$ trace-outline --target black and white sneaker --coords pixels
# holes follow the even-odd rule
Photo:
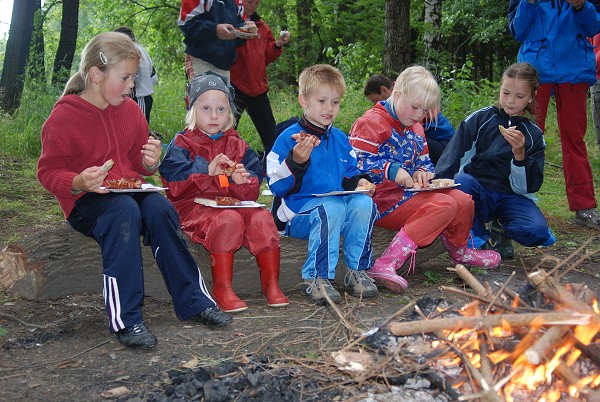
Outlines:
[[[144,321],[126,328],[116,333],[115,334],[118,340],[123,346],[133,348],[149,348],[154,347],[157,343],[157,339],[145,326]]]
[[[225,326],[232,322],[233,318],[229,315],[220,310],[217,306],[213,306],[206,309],[196,315],[191,317],[189,320],[197,322],[212,327],[220,327]]]
[[[600,214],[595,207],[588,209],[576,211],[575,220],[577,224],[584,226],[597,228],[600,227]]]

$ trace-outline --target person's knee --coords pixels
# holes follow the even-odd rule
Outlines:
[[[478,184],[477,180],[472,176],[468,174],[464,173],[457,174],[454,179],[455,183],[459,183],[460,185],[460,189],[464,191],[473,187],[477,184]]]
[[[550,237],[549,229],[547,225],[539,223],[529,223],[519,227],[509,226],[506,230],[508,235],[524,246],[529,247],[535,247],[544,244]]]

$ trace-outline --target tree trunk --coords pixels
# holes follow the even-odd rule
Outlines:
[[[24,84],[25,73],[30,50],[30,45],[32,37],[34,17],[40,2],[37,0],[15,0],[13,6],[12,14],[2,73],[0,80],[0,107],[11,115],[19,106]]]
[[[314,39],[311,15],[311,11],[314,6],[314,0],[297,0],[297,6],[296,10],[298,27],[298,32],[295,36],[297,39],[297,59],[297,69],[299,73],[301,71],[306,67],[315,63],[312,57],[314,50],[313,39]]]
[[[410,0],[386,0],[385,19],[384,48],[384,74],[390,77],[395,77],[403,70],[410,65],[411,60],[410,35],[409,16],[410,18]]]
[[[425,28],[423,40],[424,42],[424,63],[427,68],[430,68],[437,61],[440,49],[441,28],[442,8],[442,0],[425,0],[424,17]]]
[[[29,61],[28,72],[30,78],[38,82],[46,83],[45,66],[45,58],[44,35],[43,30],[44,16],[41,10],[41,0],[35,0],[37,4],[36,6],[37,10],[35,14],[33,26],[33,31],[31,43],[31,56]]]
[[[76,48],[78,25],[78,20],[79,0],[63,0],[62,16],[60,37],[53,69],[52,85],[64,84],[68,80]]]
[[[0,289],[28,299],[41,300],[54,299],[68,295],[87,293],[100,293],[102,289],[102,259],[99,246],[93,239],[83,236],[65,223],[53,228],[36,233],[0,251]],[[301,268],[307,256],[307,241],[288,237],[281,237],[281,248],[280,286],[285,291],[294,290],[301,281]],[[235,253],[233,287],[240,296],[261,293],[260,281],[255,259],[245,247]],[[159,300],[169,300],[170,298],[159,270],[149,247],[142,247],[142,253],[145,281],[145,294]],[[212,285],[210,264],[208,252],[201,246],[188,241],[189,249],[195,257],[204,278],[208,286]],[[379,257],[397,232],[376,227],[372,234],[373,258]],[[437,239],[433,244],[417,251],[417,263],[419,264],[437,256],[444,251],[443,245]],[[341,286],[345,275],[345,267],[341,257],[337,268],[336,285]]]

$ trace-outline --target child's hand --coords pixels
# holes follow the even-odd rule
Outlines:
[[[142,146],[141,152],[143,156],[143,163],[147,166],[153,166],[157,165],[160,160],[160,157],[162,152],[162,148],[160,140],[155,139],[153,136],[149,136],[146,144]]]
[[[375,194],[376,188],[375,184],[364,178],[362,178],[358,181],[356,189],[358,190],[364,188],[364,189],[368,189],[369,191],[365,193],[367,195],[371,197]]]
[[[509,129],[501,130],[501,134],[512,147],[512,149],[514,156],[514,160],[521,161],[525,159],[525,137],[520,130],[512,127],[507,128]]]
[[[250,183],[249,177],[250,175],[245,168],[244,164],[239,163],[235,165],[235,169],[231,176],[231,179],[237,184],[243,184]]]
[[[216,27],[216,34],[219,39],[224,40],[232,40],[236,38],[234,33],[232,32],[235,28],[233,25],[229,24],[218,24]]]
[[[107,188],[101,189],[102,184],[108,173],[103,170],[101,166],[94,166],[87,168],[73,178],[71,189],[72,191],[77,192],[83,191],[90,192],[94,192],[102,194],[108,193],[110,191]]]
[[[394,181],[402,186],[406,188],[412,188],[414,184],[412,177],[411,177],[407,171],[401,168],[399,168]]]
[[[227,169],[235,163],[229,159],[226,155],[221,153],[216,156],[208,165],[208,172],[209,176],[225,175],[229,176]]]
[[[302,138],[295,138],[292,136],[297,142],[293,149],[293,156],[292,158],[296,163],[301,164],[306,163],[309,159],[313,149],[320,144],[320,139],[313,135],[306,135]],[[302,132],[297,135],[302,136]]]
[[[413,178],[414,185],[412,186],[417,185],[421,188],[428,188],[430,185],[429,181],[434,178],[434,173],[421,171],[420,172],[419,170],[414,173],[412,178]]]
[[[289,31],[285,30],[281,30],[279,38],[275,41],[275,45],[280,48],[285,45],[289,43],[290,35]]]

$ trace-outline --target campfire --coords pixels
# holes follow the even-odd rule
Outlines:
[[[480,282],[462,264],[449,269],[457,274],[471,291],[445,286],[441,289],[469,298],[470,302],[457,309],[438,309],[426,315],[414,301],[393,315],[397,317],[414,309],[421,319],[402,321],[389,320],[382,326],[371,331],[332,356],[341,363],[340,354],[349,353],[349,349],[385,327],[396,337],[417,337],[428,340],[431,350],[416,346],[416,353],[425,356],[428,366],[442,375],[458,400],[501,401],[517,402],[524,401],[600,401],[600,341],[597,336],[600,329],[600,314],[595,296],[584,284],[561,283],[566,273],[576,267],[577,263],[565,268],[567,262],[546,258],[527,275],[528,285],[518,292],[508,287],[515,273],[503,284],[494,283],[496,290],[487,282]],[[578,254],[579,262],[596,254],[590,251]],[[542,267],[550,261],[555,267],[549,270]],[[357,357],[347,354],[345,359],[359,361]]]
[[[406,305],[378,327],[366,332],[342,349],[331,354],[339,369],[357,374],[356,378],[367,375],[388,383],[386,371],[391,373],[393,359],[408,355],[419,357],[419,361],[443,378],[441,388],[450,398],[465,401],[507,401],[511,402],[532,401],[600,401],[600,337],[600,313],[595,295],[584,284],[562,283],[566,274],[599,251],[584,251],[588,242],[563,262],[551,257],[544,258],[533,270],[527,273],[527,285],[515,292],[509,285],[515,276],[514,271],[505,283],[493,283],[495,291],[488,282],[481,282],[461,264],[451,268],[465,283],[465,289],[442,286],[444,291],[466,297],[468,302],[460,307],[431,309],[432,299],[426,298]],[[368,345],[394,358],[386,358],[355,350],[365,339]],[[396,321],[411,310],[415,312],[410,320]],[[377,341],[378,336],[383,339],[394,338],[390,345]],[[422,366],[414,372],[416,376],[425,372]],[[427,306],[428,313],[423,312],[420,305]],[[578,260],[567,267],[567,263],[574,259]]]

